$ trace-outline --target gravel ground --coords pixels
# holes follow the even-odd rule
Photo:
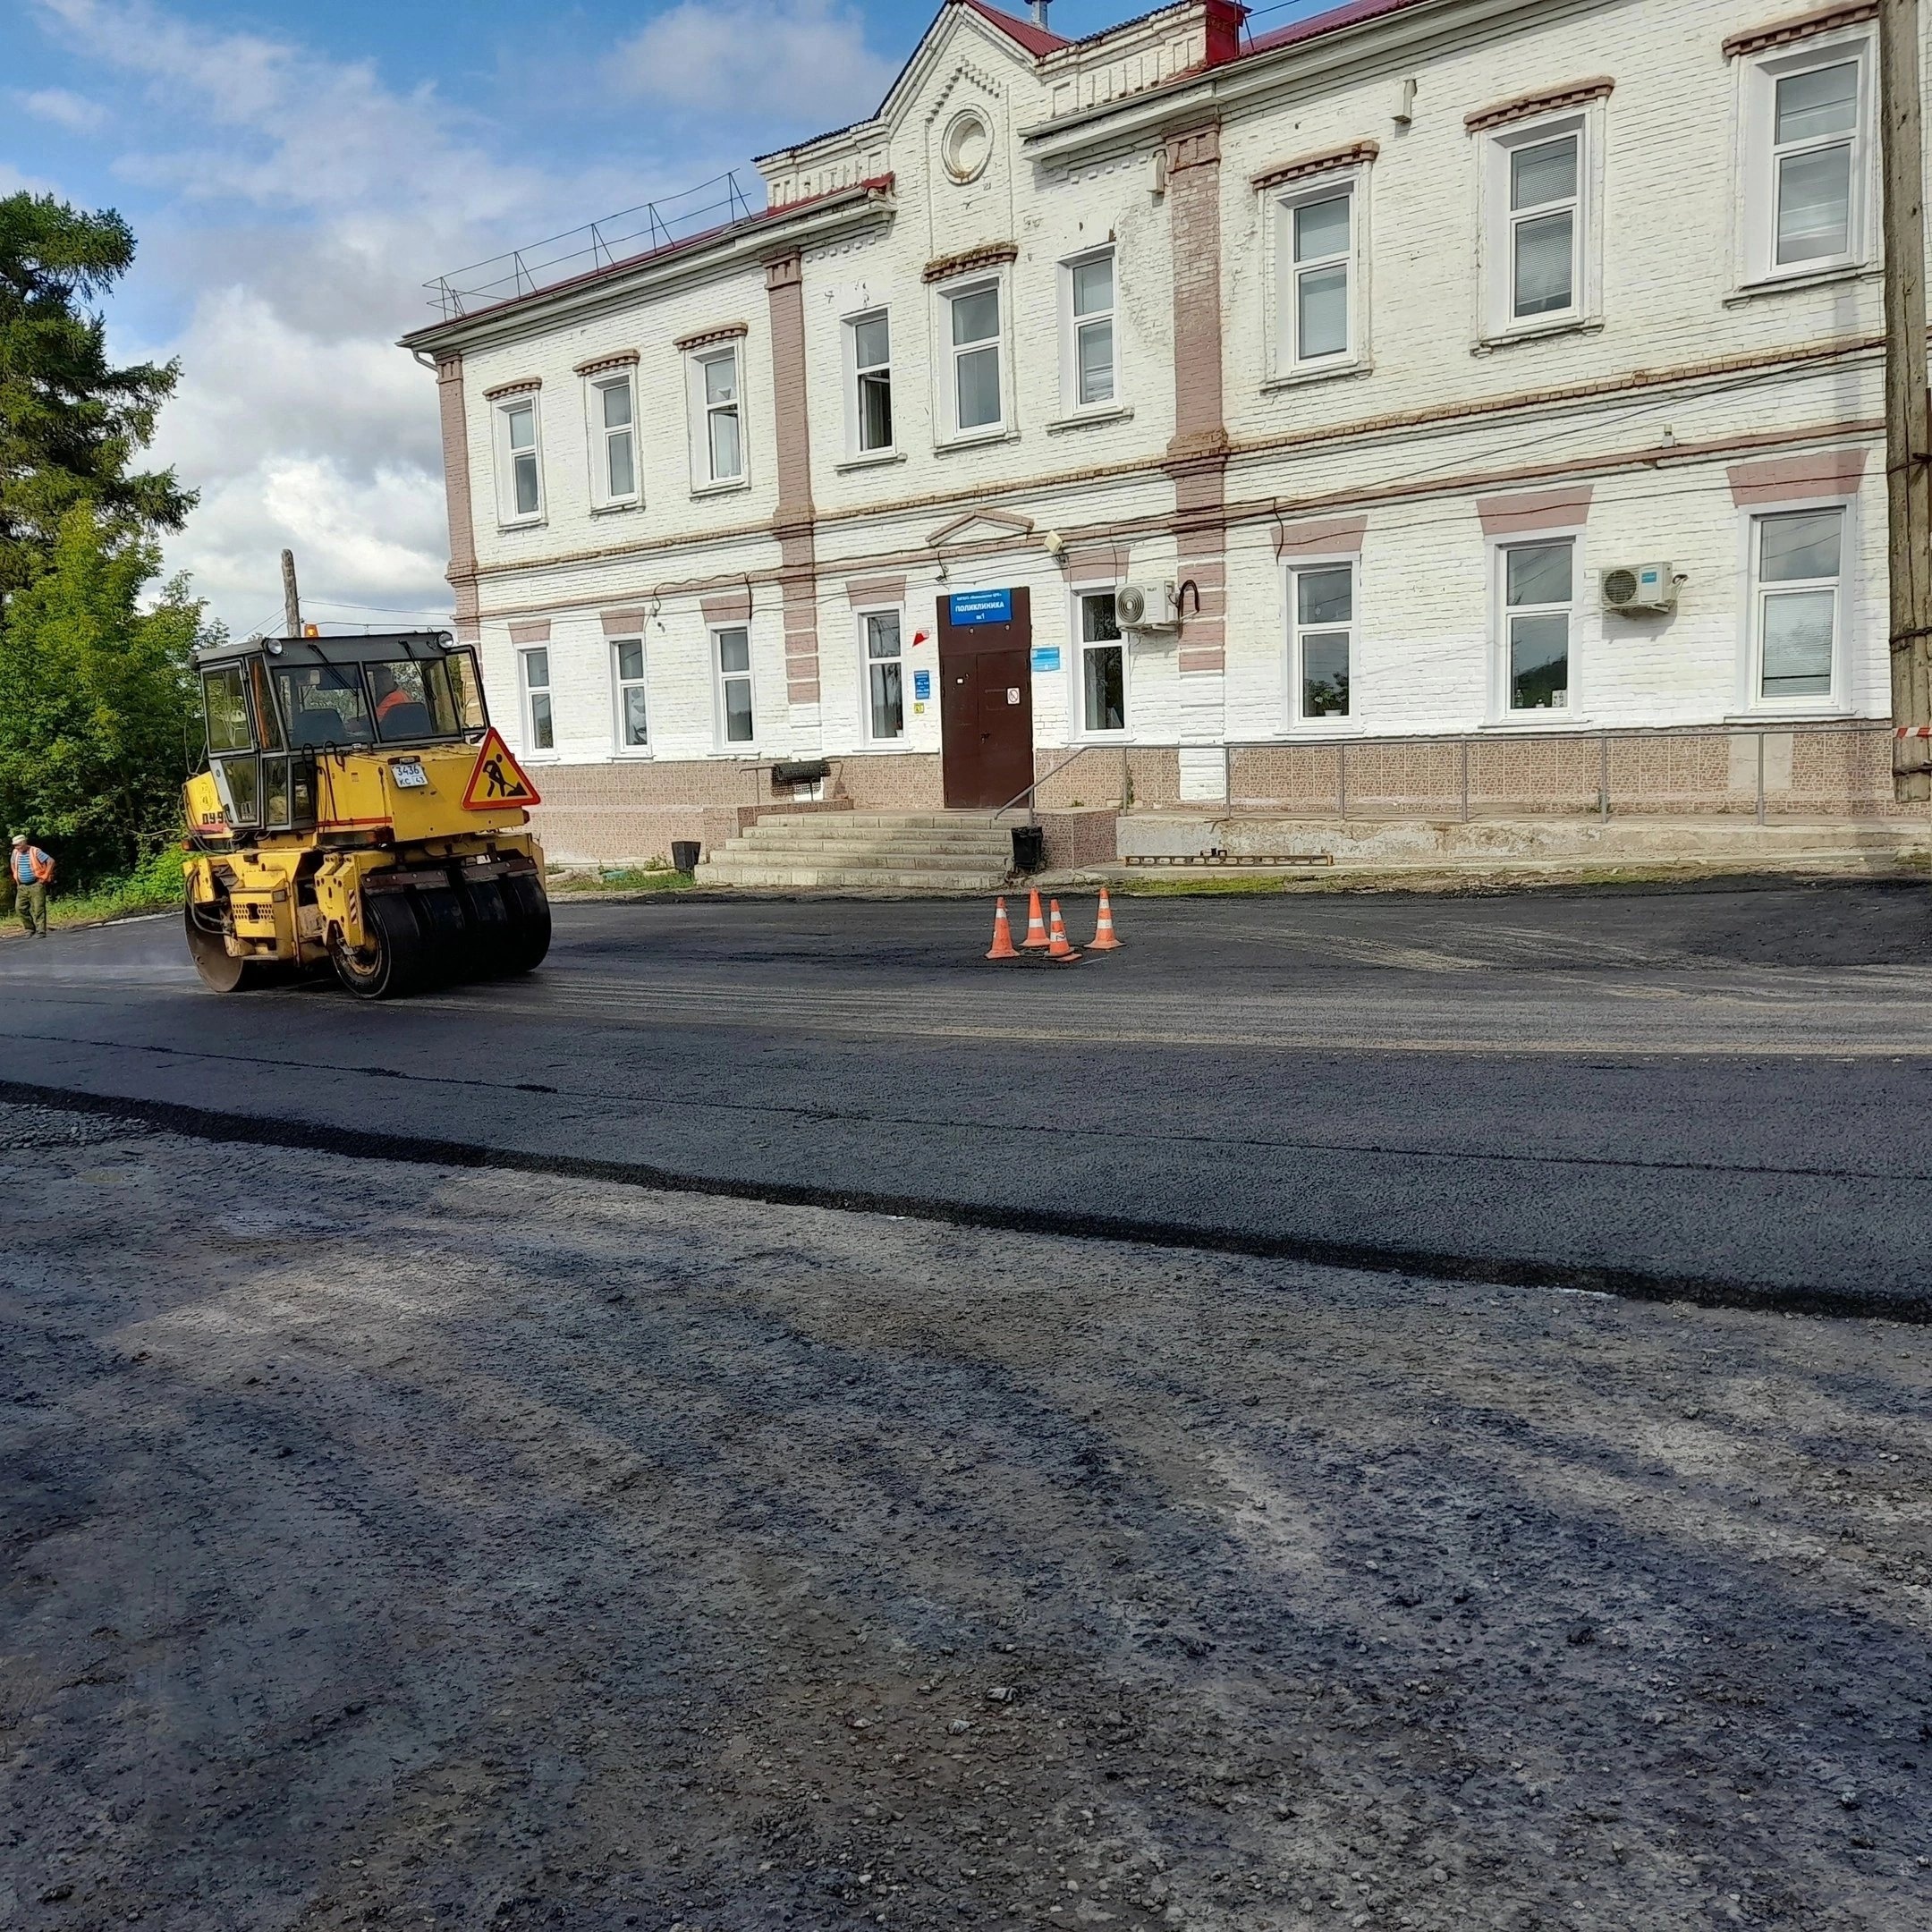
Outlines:
[[[1932,1678],[1927,1668],[1932,1336],[1924,1328],[1665,1307],[1066,1241],[197,1142],[55,1113],[0,1108],[0,1157],[15,1222],[1,1267],[0,1927],[223,1928],[949,1927],[1641,1928],[1733,1924],[1901,1929],[1932,1923]]]

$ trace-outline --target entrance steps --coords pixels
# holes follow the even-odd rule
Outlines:
[[[843,811],[769,815],[702,860],[695,875],[699,885],[770,890],[852,890],[897,893],[973,894],[996,889],[1005,882],[1012,862],[1011,833],[1006,824],[994,825],[984,813]]]

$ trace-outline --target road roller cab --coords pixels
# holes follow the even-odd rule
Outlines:
[[[331,964],[344,986],[361,997],[389,997],[458,979],[530,971],[546,956],[551,932],[540,847],[527,826],[537,792],[488,720],[474,651],[435,631],[350,638],[257,640],[198,656],[207,724],[208,766],[186,784],[186,937],[204,981],[229,992]]]

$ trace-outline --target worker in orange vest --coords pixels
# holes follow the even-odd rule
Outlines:
[[[47,936],[47,889],[54,876],[55,863],[49,855],[30,842],[23,833],[13,836],[10,862],[21,924],[28,936]]]

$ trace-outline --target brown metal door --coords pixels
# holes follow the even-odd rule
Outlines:
[[[937,610],[944,780],[947,806],[956,809],[996,809],[1008,803],[1032,784],[1034,778],[1030,689],[1030,617],[1029,590],[1021,587],[1010,591],[1011,614],[1004,622],[954,622],[953,597],[941,596]]]

